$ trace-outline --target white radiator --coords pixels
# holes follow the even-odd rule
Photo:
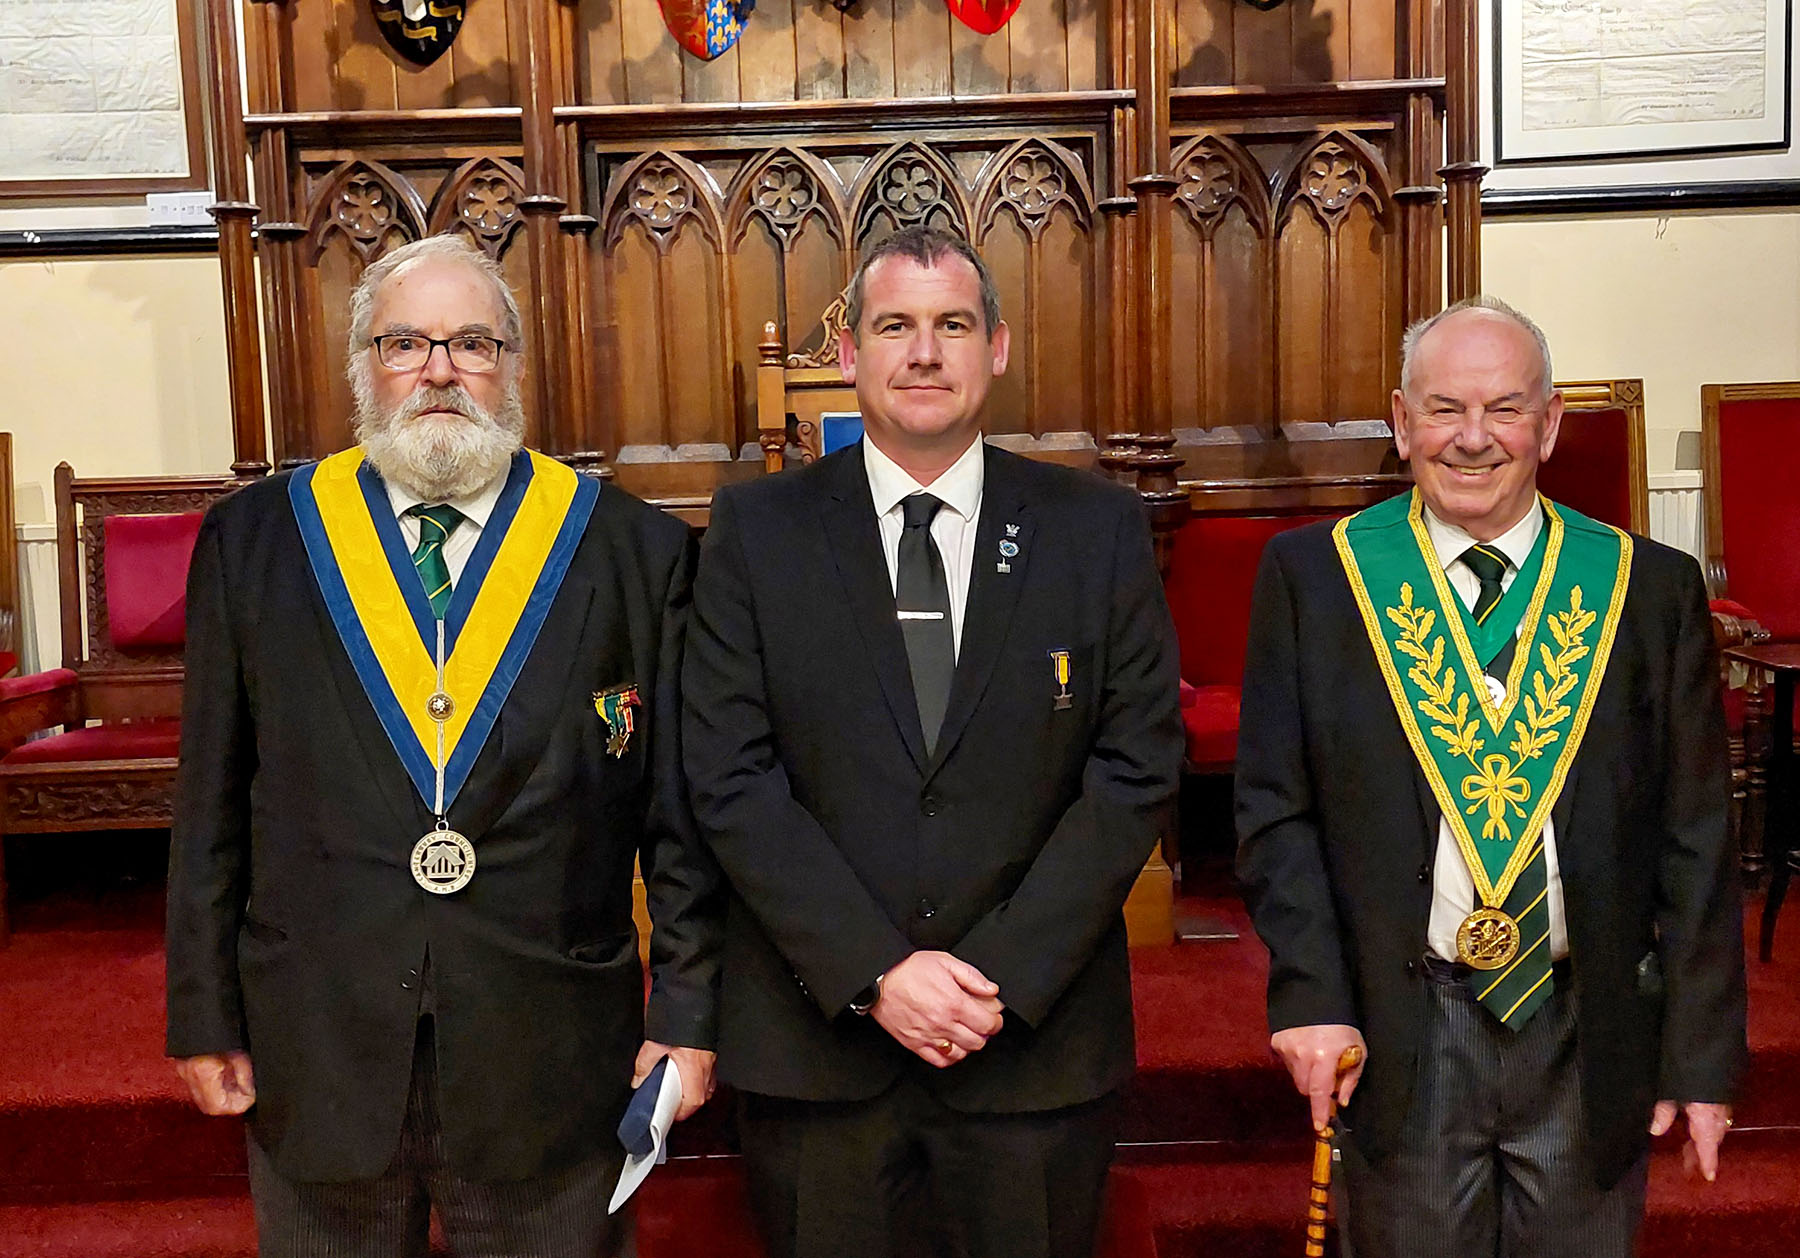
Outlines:
[[[60,622],[56,537],[54,524],[18,524],[16,549],[20,584],[20,622],[18,635],[21,675],[61,666]]]
[[[1701,471],[1681,470],[1649,475],[1649,533],[1652,538],[1693,555],[1705,567],[1704,512]]]

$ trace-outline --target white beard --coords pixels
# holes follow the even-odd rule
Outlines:
[[[470,497],[501,475],[522,443],[524,418],[517,377],[508,383],[497,411],[490,412],[478,405],[460,385],[421,385],[397,406],[384,411],[375,400],[366,373],[351,373],[357,406],[352,432],[381,477],[430,503]],[[460,412],[460,418],[440,414],[421,419],[424,412],[444,407]]]

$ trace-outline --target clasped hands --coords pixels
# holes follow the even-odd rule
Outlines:
[[[999,988],[973,966],[944,951],[916,951],[884,974],[878,999],[868,1014],[899,1043],[933,1067],[945,1068],[980,1050],[1002,1026],[1004,1004],[999,998]]]

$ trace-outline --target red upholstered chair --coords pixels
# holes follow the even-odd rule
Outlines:
[[[1190,772],[1230,773],[1234,768],[1251,599],[1257,568],[1269,539],[1281,531],[1348,513],[1341,511],[1327,514],[1269,515],[1196,514],[1174,536],[1165,586],[1179,641],[1182,680],[1182,714],[1187,736],[1187,761]]]
[[[75,479],[67,463],[56,468],[55,481],[63,667],[0,684],[0,835],[167,827],[171,820],[171,793],[178,749],[186,579],[195,537],[205,508],[234,487],[228,478]],[[0,842],[0,942],[7,936],[3,848]]]
[[[1723,644],[1766,639],[1800,640],[1800,492],[1800,458],[1793,443],[1800,437],[1800,385],[1800,381],[1701,386],[1707,581],[1713,600],[1715,638]],[[1754,672],[1743,689],[1727,689],[1726,705],[1736,768],[1741,750],[1747,768],[1740,844],[1746,873],[1754,878],[1762,874],[1766,804],[1768,696]]]
[[[1609,381],[1558,383],[1566,402],[1557,446],[1550,461],[1539,468],[1539,489],[1549,497],[1597,520],[1640,534],[1648,534],[1649,515],[1644,426],[1643,385],[1641,378]]]

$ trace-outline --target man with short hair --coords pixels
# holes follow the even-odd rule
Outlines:
[[[1122,903],[1168,819],[1181,753],[1175,641],[1138,496],[1089,474],[1030,461],[984,444],[980,424],[989,385],[1006,367],[1010,340],[985,265],[963,240],[916,227],[874,245],[853,280],[839,353],[862,410],[864,440],[804,468],[719,492],[704,543],[684,683],[684,742],[697,819],[731,882],[721,1002],[720,1073],[740,1090],[740,1131],[755,1205],[773,1256],[803,1258],[912,1254],[927,1237],[944,1253],[991,1258],[1091,1256],[1113,1136],[1116,1093],[1135,1065]]]
[[[411,1258],[427,1253],[428,1208],[436,1206],[455,1254],[583,1258],[630,1251],[629,1217],[606,1214],[624,1154],[615,1131],[633,1082],[667,1055],[681,1075],[683,1117],[710,1092],[720,899],[718,872],[696,837],[683,794],[676,713],[692,549],[683,526],[625,494],[521,447],[522,330],[517,306],[496,264],[449,235],[397,248],[365,271],[351,301],[350,366],[358,447],[236,492],[206,516],[189,580],[187,670],[168,909],[168,1050],[202,1111],[248,1115],[251,1185],[264,1257]],[[632,914],[634,857],[641,859],[653,930],[648,1013]]]
[[[1345,520],[1277,535],[1265,552],[1254,599],[1237,768],[1239,866],[1257,929],[1270,949],[1270,1041],[1323,1127],[1334,1087],[1346,1105],[1342,1140],[1345,1240],[1361,1258],[1421,1258],[1474,1253],[1512,1258],[1627,1258],[1643,1215],[1649,1137],[1685,1114],[1688,1159],[1710,1181],[1746,1056],[1741,907],[1727,825],[1726,743],[1703,581],[1691,557],[1594,521],[1537,495],[1537,467],[1553,453],[1563,412],[1542,332],[1499,300],[1471,298],[1409,330],[1392,411],[1397,448],[1412,466],[1415,489]],[[1333,1082],[1342,1053],[1365,1048],[1367,1061]]]

